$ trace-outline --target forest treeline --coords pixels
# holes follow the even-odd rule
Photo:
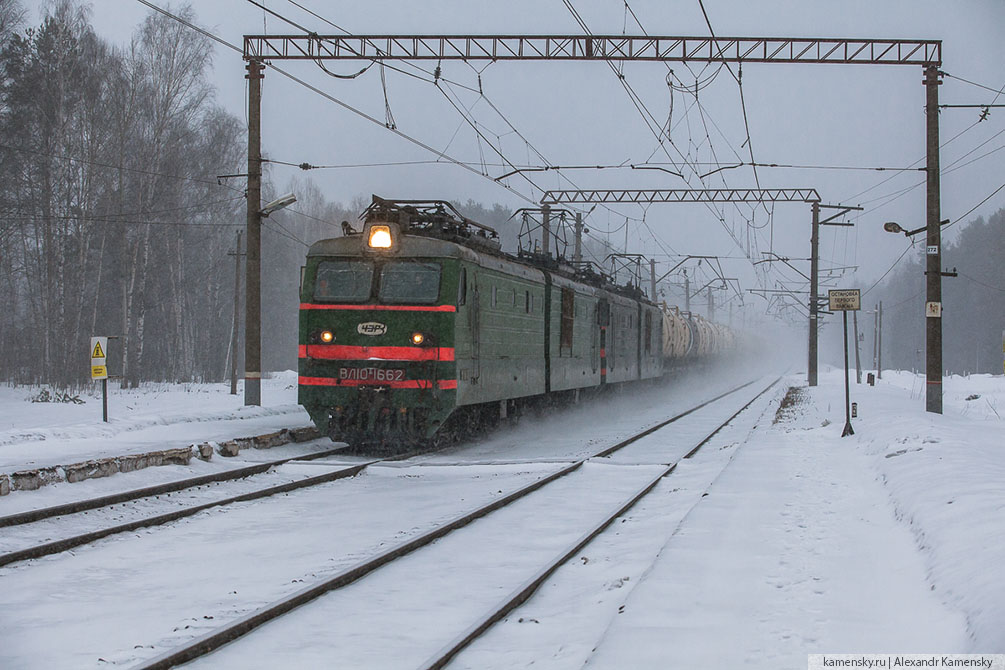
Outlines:
[[[54,2],[39,25],[28,26],[19,0],[0,0],[0,305],[0,380],[17,384],[75,385],[88,380],[91,335],[119,336],[109,346],[109,370],[134,386],[141,381],[213,381],[229,376],[234,300],[236,234],[246,226],[245,178],[217,179],[246,172],[246,124],[217,104],[211,79],[213,47],[207,38],[160,14],[150,13],[125,48],[110,45],[95,34],[85,6],[72,0]],[[296,368],[299,270],[310,242],[339,234],[341,220],[355,221],[369,200],[358,197],[344,206],[331,202],[311,181],[293,179],[281,187],[297,194],[297,204],[264,220],[262,240],[263,370]],[[488,224],[514,229],[507,209],[468,203],[464,213]],[[266,163],[264,200],[279,193]],[[243,338],[237,343],[238,369],[243,370]],[[196,19],[188,6],[176,10],[184,19]]]
[[[142,380],[217,380],[229,371],[234,299],[234,252],[236,233],[245,223],[244,179],[220,179],[216,176],[246,172],[246,125],[217,104],[210,80],[213,49],[208,39],[168,18],[151,12],[124,48],[113,47],[94,34],[86,8],[69,0],[53,3],[39,26],[25,26],[23,7],[15,0],[0,0],[0,304],[0,379],[13,383],[71,385],[88,377],[88,343],[91,335],[120,336],[109,345],[109,370],[134,386]],[[307,183],[299,194],[298,216],[272,217],[263,232],[265,338],[274,337],[283,324],[270,312],[279,302],[295,305],[298,271],[307,242],[329,234],[342,214]],[[185,19],[196,18],[188,7],[178,10]],[[266,358],[277,350],[265,343]]]
[[[242,124],[215,104],[208,79],[212,50],[206,39],[163,17],[150,16],[139,28],[126,49],[113,48],[95,35],[84,8],[68,1],[55,4],[39,26],[20,26],[17,1],[0,0],[5,18],[0,61],[0,295],[2,302],[0,375],[10,382],[66,385],[87,377],[88,339],[92,334],[123,336],[110,347],[110,364],[135,384],[141,379],[195,379],[221,375],[229,339],[233,274],[221,270],[244,204],[242,188],[218,184],[213,174],[240,172]]]
[[[1000,209],[989,217],[961,223],[962,229],[953,243],[944,245],[942,257],[943,269],[956,269],[958,277],[943,277],[943,367],[947,374],[1003,373],[1003,336],[1005,332],[1005,209]],[[862,310],[872,310],[879,301],[883,301],[882,353],[884,369],[925,370],[925,313],[926,291],[924,238],[919,235],[914,252],[909,254],[886,282],[864,296]],[[864,355],[869,357],[862,366],[872,368],[874,316],[864,311],[859,313],[859,329],[865,340]]]

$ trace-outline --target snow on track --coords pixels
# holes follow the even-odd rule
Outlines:
[[[451,661],[449,668],[507,668],[536,667],[581,669],[628,594],[637,584],[679,522],[700,499],[703,492],[728,463],[765,411],[773,411],[784,388],[777,388],[758,399],[702,448],[692,459],[681,461],[673,473],[662,480],[656,489],[579,552],[578,556],[559,569],[526,604],[514,611]],[[738,397],[717,407],[715,413],[701,413],[688,424],[687,417],[645,439],[648,450],[671,453],[691,439],[686,450],[747,401],[752,393],[764,388],[760,382]]]
[[[457,468],[369,468],[366,475],[251,503],[242,503],[201,513],[167,527],[115,537],[59,555],[0,568],[0,627],[5,641],[0,647],[0,668],[102,667],[106,663],[130,664],[155,654],[338,570],[390,543],[399,541],[541,476],[555,466],[524,465]]]
[[[372,573],[360,581],[326,595],[266,625],[241,640],[193,663],[191,667],[236,668],[312,667],[387,668],[416,667],[591,527],[603,514],[633,494],[661,470],[659,466],[620,466],[590,461],[579,470],[518,501]]]
[[[858,453],[850,440],[808,441],[802,431],[775,430],[751,448],[744,448],[662,550],[654,565],[626,600],[586,666],[593,668],[656,667],[749,667],[771,669],[805,667],[807,653],[838,652],[964,652],[966,635],[964,618],[944,605],[927,580],[925,566],[910,533],[897,521],[882,483],[877,481],[868,456]]]
[[[5,528],[0,536],[0,554],[11,552],[109,527],[115,526],[263,489],[305,479],[331,471],[334,466],[320,466],[312,462],[283,464],[262,473],[235,480],[209,483],[195,487],[119,503],[105,507],[50,518],[12,527]]]

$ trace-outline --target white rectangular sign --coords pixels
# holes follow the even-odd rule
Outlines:
[[[853,311],[860,310],[860,289],[837,289],[828,291],[829,311]]]

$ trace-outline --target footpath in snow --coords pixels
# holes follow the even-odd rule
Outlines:
[[[597,645],[587,667],[711,667],[806,668],[808,653],[1005,653],[1005,427],[999,415],[1005,407],[1005,378],[985,376],[948,379],[943,417],[924,413],[924,379],[903,373],[887,373],[877,387],[852,384],[852,397],[860,406],[853,436],[840,438],[845,419],[842,371],[829,371],[816,389],[800,388],[796,404],[778,413],[776,424],[758,427],[688,516],[675,529]]]

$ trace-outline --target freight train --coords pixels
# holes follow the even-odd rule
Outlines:
[[[732,332],[702,319],[653,303],[636,286],[619,286],[589,264],[572,265],[561,259],[538,253],[515,255],[502,252],[497,232],[459,214],[451,204],[441,201],[390,201],[376,197],[361,216],[362,231],[343,223],[343,237],[320,240],[310,247],[302,273],[299,321],[299,400],[322,433],[351,444],[391,447],[426,444],[465,433],[465,428],[504,417],[522,402],[660,378],[675,364],[710,357],[733,346]]]

